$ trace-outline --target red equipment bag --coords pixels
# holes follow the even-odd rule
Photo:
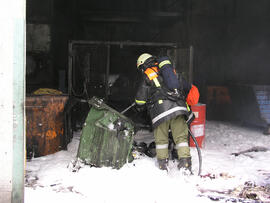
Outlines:
[[[188,105],[193,106],[191,105],[195,105],[197,104],[199,100],[200,94],[197,87],[194,85],[193,84],[187,96],[186,101]]]

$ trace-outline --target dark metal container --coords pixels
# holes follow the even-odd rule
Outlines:
[[[36,157],[42,156],[54,153],[62,149],[66,148],[66,143],[64,140],[64,108],[69,96],[64,95],[32,95],[26,97],[25,105],[26,113],[26,138],[27,156]]]

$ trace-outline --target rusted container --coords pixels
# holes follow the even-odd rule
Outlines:
[[[69,96],[64,95],[33,95],[31,96],[27,96],[25,104],[26,110],[26,121],[27,119],[26,128],[26,136],[27,156],[36,157],[42,156],[54,153],[66,147],[64,140],[64,108]]]

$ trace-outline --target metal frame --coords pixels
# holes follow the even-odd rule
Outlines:
[[[72,79],[73,58],[73,47],[76,45],[103,45],[107,46],[107,57],[106,74],[109,74],[110,66],[110,50],[111,46],[121,46],[119,47],[128,46],[143,46],[162,47],[166,47],[175,49],[179,46],[175,43],[168,43],[148,42],[142,42],[122,41],[90,41],[78,40],[74,40],[69,42],[69,46],[68,63],[68,92],[70,96],[72,93],[71,85],[73,80]],[[106,92],[105,99],[107,99],[107,96],[108,84],[106,84]]]
[[[131,46],[152,46],[169,47],[176,48],[178,47],[176,43],[168,43],[150,42],[142,42],[124,41],[91,41],[77,40],[73,40],[69,42],[69,48],[73,48],[71,47],[75,44],[95,44],[112,45],[117,45],[124,46],[122,45]]]

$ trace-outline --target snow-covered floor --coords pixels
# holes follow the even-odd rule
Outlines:
[[[260,199],[256,202],[270,202],[270,163],[269,159],[270,155],[270,136],[263,135],[260,129],[239,126],[224,122],[208,121],[206,123],[205,139],[203,147],[201,150],[203,163],[201,176],[194,175],[190,176],[186,176],[180,171],[176,170],[176,163],[170,161],[169,165],[170,169],[169,173],[159,170],[156,165],[156,159],[142,155],[138,155],[136,159],[131,163],[125,165],[119,170],[108,168],[97,168],[85,166],[77,172],[72,172],[68,166],[76,157],[80,136],[76,133],[72,141],[68,146],[68,150],[58,152],[54,154],[33,159],[27,163],[26,172],[25,203],[49,203],[59,202],[72,203],[134,203],[164,203],[187,202],[211,202],[215,201],[224,202],[253,202],[252,199]],[[191,150],[193,158],[193,168],[196,175],[198,167],[197,151],[193,147]],[[261,151],[244,153],[236,156],[230,154],[235,153],[245,150],[251,149],[253,147],[260,147]],[[250,197],[249,200],[241,197]],[[249,188],[252,192],[248,191]]]

